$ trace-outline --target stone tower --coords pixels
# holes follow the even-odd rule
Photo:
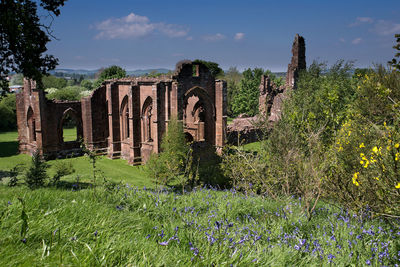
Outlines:
[[[286,78],[286,86],[289,88],[296,88],[297,86],[297,80],[299,76],[299,71],[305,69],[306,69],[305,45],[305,41],[303,37],[298,34],[296,34],[293,44],[292,49],[292,57],[291,62],[288,66],[288,68]]]

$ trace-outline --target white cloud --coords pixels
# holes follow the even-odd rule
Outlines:
[[[226,36],[220,33],[218,33],[214,35],[209,35],[203,36],[203,39],[206,41],[218,41],[222,40],[226,38]]]
[[[182,37],[187,35],[188,30],[180,25],[168,24],[162,22],[160,23],[151,23],[149,19],[145,16],[141,16],[133,13],[128,14],[130,15],[120,18],[110,18],[99,23],[94,27],[100,32],[94,37],[97,39],[122,39],[137,38],[141,37],[146,36],[152,33],[158,32],[171,38],[176,37]]]
[[[351,43],[355,45],[359,44],[362,40],[362,38],[357,38],[353,40],[352,41]]]
[[[192,36],[189,36],[185,39],[189,41],[193,40],[193,37]]]
[[[348,26],[353,27],[358,26],[362,24],[369,24],[374,22],[374,19],[370,17],[357,17],[355,22],[352,23]]]
[[[240,32],[238,33],[236,33],[234,37],[235,40],[242,40],[244,38],[245,34]]]
[[[380,20],[374,25],[374,27],[370,30],[373,32],[380,35],[393,35],[400,32],[400,24],[394,23],[390,21]]]
[[[343,38],[339,38],[339,41],[343,43],[345,43],[347,41]]]

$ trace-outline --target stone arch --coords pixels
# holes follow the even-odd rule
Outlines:
[[[36,126],[35,115],[31,106],[29,106],[27,113],[27,127],[28,133],[27,131],[28,142],[33,143],[31,142],[36,142]]]
[[[194,141],[194,137],[189,132],[185,132],[184,135],[185,135],[185,139],[187,143],[190,143]]]
[[[83,137],[83,132],[81,118],[79,118],[78,114],[74,109],[70,107],[65,110],[62,115],[59,125],[58,134],[59,132],[59,137],[62,142],[62,143],[79,141],[79,139]],[[76,127],[76,139],[74,140],[69,140],[65,141],[64,138],[64,125],[68,122],[71,120],[72,122],[70,123]]]
[[[121,103],[120,110],[121,138],[121,140],[124,140],[130,137],[131,133],[131,130],[129,126],[129,113],[128,96],[126,95],[123,99]]]
[[[152,136],[151,121],[153,105],[153,100],[149,95],[144,102],[142,109],[141,119],[142,121],[142,142],[152,142],[153,140]]]
[[[199,87],[193,87],[186,92],[184,96],[184,102],[183,109],[184,115],[183,117],[185,130],[189,132],[194,137],[194,141],[205,141],[213,145],[215,144],[215,118],[216,112],[214,103],[208,93],[203,88]]]

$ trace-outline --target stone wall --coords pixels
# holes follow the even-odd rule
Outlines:
[[[250,124],[248,122],[260,121],[262,117],[267,119],[263,127],[269,129],[274,126],[272,125],[281,119],[282,105],[284,100],[287,96],[288,91],[296,88],[300,70],[306,69],[305,45],[305,41],[303,37],[297,34],[295,35],[292,47],[292,56],[290,64],[288,64],[288,68],[286,76],[286,82],[284,86],[278,87],[268,76],[264,75],[261,78],[259,89],[259,115],[249,118],[238,118],[233,121],[233,126],[228,126],[227,134],[229,143],[237,143],[236,139],[238,139],[242,142],[249,143],[259,139],[263,131],[257,126],[254,123]]]
[[[107,154],[111,158],[124,158],[131,164],[136,164],[147,161],[152,153],[159,153],[162,139],[167,129],[168,123],[172,116],[176,116],[183,122],[185,134],[192,137],[193,142],[204,142],[217,147],[222,147],[225,141],[226,125],[226,82],[215,79],[207,67],[200,63],[187,61],[179,63],[173,76],[162,76],[158,78],[149,78],[145,77],[114,79],[106,81],[89,96],[84,98],[80,101],[51,101],[46,99],[44,91],[36,89],[34,83],[27,80],[23,92],[17,95],[17,104],[18,126],[20,145],[20,152],[31,154],[37,150],[49,157],[57,157],[61,155],[66,155],[72,151],[78,153],[81,145],[78,141],[64,142],[62,134],[63,123],[67,115],[76,118],[77,136],[82,138],[88,148]]]

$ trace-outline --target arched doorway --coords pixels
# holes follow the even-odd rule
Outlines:
[[[153,141],[152,134],[151,119],[152,115],[153,101],[151,97],[147,97],[143,105],[141,118],[142,122],[142,142],[151,142]]]
[[[35,118],[34,113],[31,107],[28,108],[27,117],[27,128],[28,132],[27,133],[29,143],[36,142],[36,131]]]
[[[185,131],[189,132],[193,137],[195,142],[205,141],[213,146],[215,143],[215,108],[211,99],[207,92],[203,89],[199,87],[194,87],[186,92],[184,99],[184,123]]]
[[[64,112],[61,121],[61,139],[63,143],[74,142],[79,141],[79,140],[82,136],[82,129],[80,120],[77,115],[76,111],[71,108],[70,108],[65,111]]]
[[[121,134],[121,140],[125,140],[129,138],[131,134],[131,130],[129,126],[129,113],[128,96],[125,96],[121,104],[120,112]]]

